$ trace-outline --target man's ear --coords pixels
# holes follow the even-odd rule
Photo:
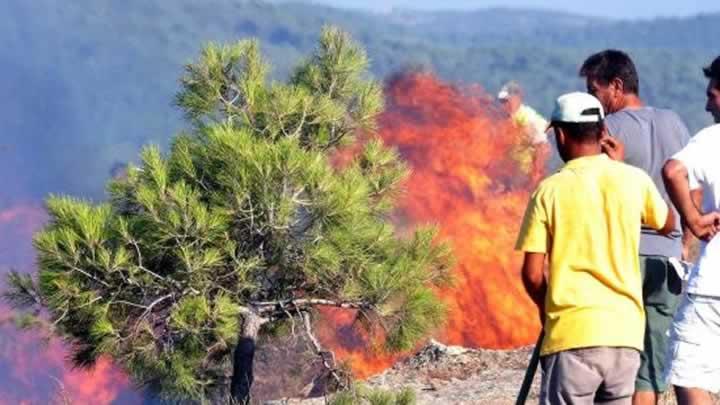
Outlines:
[[[619,93],[624,94],[624,83],[622,79],[616,77],[616,78],[611,79],[609,83],[609,86],[615,90],[621,92]]]
[[[565,132],[561,127],[555,126],[554,129],[558,146],[563,146],[564,148],[566,141],[566,136],[567,136]]]
[[[614,135],[610,134],[608,127],[603,120],[602,127],[602,129],[600,133],[599,139],[603,139],[607,137],[611,137]]]

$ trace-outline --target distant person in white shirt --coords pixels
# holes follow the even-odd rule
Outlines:
[[[526,105],[523,100],[524,94],[521,86],[515,81],[510,81],[501,88],[497,96],[498,99],[511,117],[514,123],[525,130],[531,144],[539,144],[547,142],[548,138],[546,133],[549,123],[545,118],[532,108]]]
[[[713,404],[710,392],[720,393],[720,237],[712,238],[718,231],[720,223],[720,124],[720,56],[703,70],[708,80],[706,110],[711,113],[716,124],[702,130],[692,138],[686,147],[676,154],[664,165],[663,176],[668,193],[684,221],[695,235],[703,241],[699,258],[689,275],[686,292],[676,314],[670,331],[669,364],[666,374],[669,383],[674,385],[679,405]],[[693,200],[690,192],[702,188],[702,202],[699,207]]]
[[[515,81],[511,81],[502,86],[497,96],[498,100],[509,115],[514,125],[522,130],[525,136],[515,147],[511,152],[511,156],[518,164],[522,171],[530,177],[537,177],[542,174],[541,168],[549,155],[548,138],[547,133],[549,122],[543,116],[523,102],[524,93],[519,83]]]

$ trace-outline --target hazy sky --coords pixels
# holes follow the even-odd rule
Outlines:
[[[650,18],[660,16],[684,16],[702,13],[715,12],[720,12],[720,0],[602,0],[598,1],[556,0],[440,0],[311,0],[315,2],[341,7],[364,8],[379,11],[385,11],[395,7],[400,7],[430,9],[466,9],[494,7],[511,7],[553,9],[572,13],[617,18]]]

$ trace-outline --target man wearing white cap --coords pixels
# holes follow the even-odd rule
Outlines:
[[[622,158],[622,147],[606,135],[602,104],[592,95],[577,92],[564,95],[557,99],[551,122],[560,156],[566,163],[558,172],[543,180],[533,194],[527,208],[516,247],[525,253],[521,276],[527,292],[538,306],[544,331],[540,352],[542,369],[541,404],[630,404],[635,387],[634,380],[639,367],[645,327],[645,317],[642,300],[642,279],[638,261],[639,229],[642,223],[665,234],[675,229],[675,218],[651,179],[644,171],[610,158]],[[543,271],[546,255],[548,259],[548,272]]]
[[[510,116],[514,124],[524,132],[525,137],[511,153],[522,169],[525,173],[539,172],[537,166],[543,164],[547,156],[547,138],[546,131],[548,127],[548,122],[537,112],[532,108],[523,103],[523,92],[521,86],[516,81],[510,81],[501,88],[497,96],[498,100],[506,111]]]
[[[513,120],[515,124],[525,129],[529,138],[530,143],[535,145],[547,142],[547,137],[546,133],[548,122],[537,112],[532,108],[523,103],[523,92],[521,86],[516,81],[510,81],[503,86],[498,93],[497,97]]]

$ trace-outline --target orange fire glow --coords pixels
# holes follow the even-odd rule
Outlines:
[[[68,354],[67,349],[59,339],[53,338],[48,342],[37,332],[21,332],[12,325],[12,312],[6,305],[0,305],[0,371],[0,376],[3,381],[0,385],[0,405],[23,403],[31,404],[42,403],[80,403],[109,404],[116,400],[121,393],[125,393],[125,399],[135,402],[140,402],[139,394],[133,392],[127,377],[107,359],[100,359],[93,370],[72,369],[66,358]],[[29,271],[33,270],[34,253],[31,243],[33,233],[45,223],[47,216],[41,207],[31,204],[17,204],[0,212],[0,276],[10,269]]]
[[[462,88],[444,83],[428,73],[414,73],[396,76],[386,84],[387,109],[380,119],[380,135],[387,145],[396,147],[412,168],[412,174],[405,186],[406,191],[396,216],[401,225],[432,223],[439,225],[441,238],[451,244],[458,264],[453,272],[455,280],[454,286],[439,292],[449,307],[449,320],[436,337],[446,343],[471,347],[494,348],[513,348],[535,342],[540,328],[536,309],[524,291],[520,277],[521,255],[512,250],[534,181],[540,173],[524,173],[512,156],[517,145],[521,145],[526,135],[495,107],[489,97],[476,87]],[[350,362],[357,375],[364,377],[374,374],[390,365],[393,359],[388,357],[379,358],[360,350],[346,349],[350,344],[327,337],[327,342],[333,346],[340,345],[340,357]]]

